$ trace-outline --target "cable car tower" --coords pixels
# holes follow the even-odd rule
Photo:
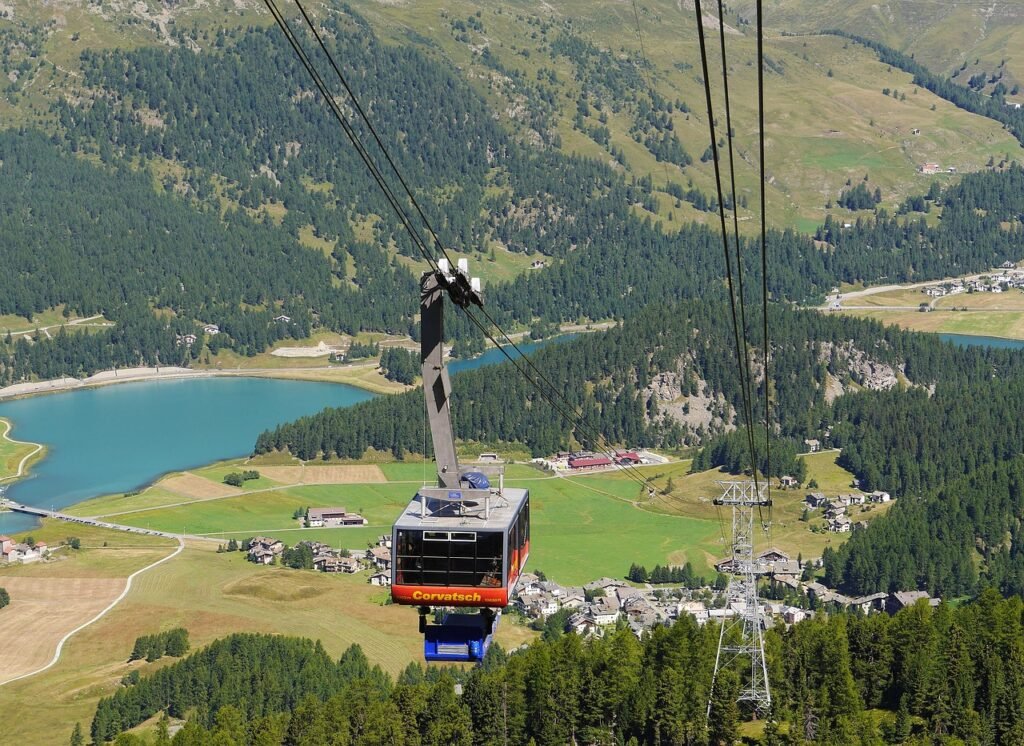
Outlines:
[[[737,702],[751,702],[756,712],[767,713],[771,704],[762,630],[762,612],[757,595],[757,577],[768,573],[764,564],[756,561],[754,555],[755,510],[771,506],[771,500],[763,496],[767,484],[756,484],[752,481],[720,481],[724,491],[721,497],[714,500],[715,506],[730,506],[732,514],[732,548],[729,565],[730,580],[726,593],[730,604],[741,604],[737,615],[722,624],[712,683],[712,693],[720,670],[731,666],[740,658],[749,657],[749,677],[742,685]],[[710,697],[706,714],[710,715],[711,703]]]
[[[420,304],[422,383],[437,468],[437,486],[422,486],[392,527],[392,600],[397,604],[419,606],[420,630],[424,637],[424,654],[427,661],[482,661],[493,637],[498,611],[507,605],[529,553],[529,490],[504,488],[503,467],[494,465],[462,467],[457,460],[450,410],[451,384],[443,355],[445,295],[460,308],[484,304],[478,278],[469,278],[467,259],[460,259],[454,272],[446,258],[438,260],[437,268],[422,274]],[[432,607],[462,607],[478,609],[478,613],[446,613],[441,624],[426,623]],[[492,486],[492,477],[497,477],[497,487]]]

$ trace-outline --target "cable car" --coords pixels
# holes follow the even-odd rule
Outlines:
[[[459,466],[455,450],[449,403],[451,387],[443,356],[443,302],[446,295],[459,306],[482,305],[478,279],[470,278],[464,258],[455,272],[443,258],[434,270],[426,272],[421,279],[421,353],[423,388],[437,467],[438,486],[422,486],[392,527],[391,591],[393,603],[419,606],[420,630],[424,637],[424,654],[427,661],[482,661],[492,640],[500,609],[506,607],[529,555],[530,521],[528,490],[505,488],[502,465]],[[440,623],[426,623],[432,607],[479,610],[475,613],[442,612]]]
[[[486,487],[483,498],[468,499],[463,490],[449,500],[418,493],[393,526],[392,598],[395,603],[420,606],[465,607],[480,609],[478,614],[449,613],[440,625],[427,625],[421,613],[421,627],[425,636],[424,653],[428,661],[481,661],[490,644],[497,618],[495,611],[506,607],[529,553],[529,490]]]

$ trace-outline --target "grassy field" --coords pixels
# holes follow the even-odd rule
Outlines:
[[[335,547],[360,548],[390,530],[391,523],[415,493],[414,485],[423,483],[423,463],[384,463],[379,469],[389,482],[352,484],[246,486],[243,494],[220,497],[189,497],[165,487],[181,475],[169,475],[139,494],[106,496],[75,505],[67,511],[77,515],[105,516],[120,523],[158,530],[204,535],[226,541],[261,534],[277,535],[289,544],[304,539],[321,541]],[[505,484],[530,488],[533,508],[534,553],[532,564],[566,583],[582,583],[603,575],[623,576],[633,560],[652,565],[689,559],[702,569],[719,550],[717,525],[703,518],[692,520],[639,509],[633,504],[640,495],[636,483],[617,474],[553,478],[529,466],[509,465]],[[302,529],[292,514],[305,507],[342,506],[365,517],[370,522],[365,527]],[[214,487],[225,472],[252,467],[239,460],[220,463],[196,471],[192,477],[207,477]]]
[[[875,310],[860,310],[843,312],[863,317],[872,318],[887,324],[894,324],[904,329],[927,332],[1001,337],[1011,339],[1024,339],[1024,311],[954,311],[946,309],[923,313],[915,311]]]
[[[69,527],[58,522],[50,522],[30,533],[39,541],[44,541],[54,549],[51,561],[0,568],[0,584],[11,593],[12,603],[0,616],[0,638],[8,641],[0,650],[0,681],[5,681],[38,669],[51,660],[58,641],[65,635],[95,616],[122,592],[128,575],[168,555],[174,547],[173,541],[100,530],[85,526]],[[81,549],[57,548],[70,532],[81,540]],[[0,710],[8,692],[19,685],[13,684],[6,690],[0,690]]]
[[[252,565],[241,553],[219,554],[212,542],[194,542],[176,558],[139,577],[126,599],[102,620],[72,638],[59,665],[10,689],[0,689],[0,719],[16,742],[31,736],[40,743],[64,743],[74,721],[88,722],[98,698],[111,692],[130,669],[148,671],[166,663],[125,662],[135,637],[180,625],[188,628],[194,648],[233,631],[260,631],[320,638],[332,656],[358,641],[372,661],[395,673],[420,655],[415,615],[410,609],[386,604],[387,592],[367,585],[365,575],[339,576]],[[724,554],[723,525],[709,500],[721,492],[715,480],[729,477],[714,471],[689,475],[686,462],[644,468],[661,489],[673,478],[673,492],[652,499],[621,473],[553,478],[529,467],[512,465],[506,483],[531,488],[533,541],[530,566],[563,583],[581,583],[606,575],[622,577],[632,562],[648,565],[691,561],[700,572],[709,573],[711,563]],[[410,483],[422,481],[422,463],[382,464],[390,483],[262,487],[263,491],[173,506],[182,496],[158,485],[138,495],[101,498],[74,507],[77,513],[119,513],[118,522],[231,537],[271,532],[291,544],[300,537],[356,549],[386,530],[413,493]],[[58,562],[11,568],[0,573],[23,588],[38,577],[41,595],[56,582],[79,592],[102,579],[121,578],[170,549],[169,541],[46,521],[35,537],[55,544],[71,531],[82,538],[84,549]],[[841,538],[812,533],[798,518],[803,491],[774,492],[776,525],[769,541],[782,549],[810,557]],[[357,529],[298,529],[291,515],[297,507],[334,504],[364,513],[372,525]],[[849,491],[850,475],[835,464],[835,452],[807,455],[809,475],[827,495]],[[507,622],[500,627],[499,640],[506,646],[519,645],[534,633]],[[247,464],[231,460],[197,470],[195,477],[214,480]],[[31,722],[13,716],[43,698],[50,705]]]
[[[1008,50],[1024,48],[1024,31],[1017,5],[1013,3],[998,3],[987,6],[968,3],[925,3],[900,0],[881,6],[871,0],[827,0],[823,2],[803,0],[778,0],[767,14],[770,26],[793,33],[808,32],[824,28],[840,28],[881,41],[914,57],[937,74],[948,74],[965,63],[966,68],[959,76],[963,85],[971,75],[982,70],[991,72],[1005,62],[1005,75],[1002,79],[1007,88],[1024,81],[1024,61],[1017,55],[1007,54]],[[751,18],[754,11],[753,0],[742,0],[730,6]]]
[[[717,470],[688,474],[689,464],[685,462],[671,468],[657,481],[658,493],[655,498],[644,504],[645,508],[670,514],[721,523],[720,530],[728,534],[730,517],[728,512],[713,505],[712,499],[719,496],[723,490],[716,481],[737,478]],[[774,545],[794,557],[802,553],[805,558],[819,557],[826,546],[835,546],[845,540],[845,535],[810,531],[811,526],[821,527],[823,521],[819,513],[808,522],[799,521],[804,508],[803,499],[809,489],[785,490],[775,488],[772,492],[773,505],[771,531],[761,533],[756,539],[757,545]],[[852,492],[852,474],[841,468],[836,462],[838,452],[829,451],[803,456],[807,465],[808,481],[815,480],[818,485],[813,491],[820,491],[829,497]],[[853,520],[869,520],[885,512],[892,503],[875,506],[863,512],[858,509],[850,514]],[[669,476],[673,482],[672,492],[665,493]]]
[[[103,619],[79,633],[66,645],[60,662],[52,670],[0,690],[0,721],[14,743],[65,744],[75,721],[87,728],[98,699],[115,691],[121,678],[131,670],[151,671],[167,663],[126,662],[136,637],[179,626],[188,628],[193,649],[232,632],[249,631],[303,636],[321,640],[330,655],[337,657],[352,643],[360,644],[370,659],[393,674],[422,655],[414,610],[383,603],[388,593],[367,584],[365,575],[337,576],[248,564],[241,553],[217,554],[211,545],[190,545],[181,555],[137,578],[128,596]],[[87,546],[64,561],[5,570],[0,577],[52,579],[111,577],[114,570],[122,575],[167,553],[168,543],[141,548],[137,542],[153,538],[74,527]],[[506,622],[499,627],[498,639],[505,647],[514,647],[534,636],[531,631]],[[68,526],[49,522],[35,534],[40,537],[63,536]],[[136,552],[133,562],[111,563],[113,555]],[[34,706],[45,700],[45,709]]]
[[[0,417],[0,483],[12,478],[17,474],[19,466],[25,457],[34,454],[25,463],[23,467],[23,473],[27,472],[32,463],[42,458],[45,454],[45,448],[38,448],[37,444],[18,441],[12,435],[13,426],[9,420]]]
[[[632,562],[649,565],[690,562],[704,573],[724,551],[722,520],[727,519],[710,502],[722,491],[716,480],[731,478],[717,470],[688,475],[689,461],[645,468],[659,490],[653,499],[639,489],[636,483],[619,473],[554,478],[529,466],[509,465],[505,484],[530,488],[534,542],[531,564],[564,583],[581,583],[603,575],[622,577]],[[143,528],[200,535],[221,540],[244,539],[259,534],[273,535],[290,544],[303,540],[317,540],[334,547],[360,549],[388,530],[424,478],[423,463],[381,463],[380,471],[389,481],[357,484],[247,484],[241,494],[218,497],[186,497],[165,487],[178,477],[172,474],[138,495],[102,497],[75,505],[67,511],[79,515],[96,515]],[[804,491],[775,491],[776,507],[771,535],[762,538],[791,553],[817,557],[825,546],[843,538],[809,531],[810,524],[799,521]],[[291,516],[308,507],[339,507],[364,515],[369,525],[360,527],[305,529]],[[836,453],[807,455],[809,477],[817,480],[820,490],[830,495],[850,491],[851,475],[835,463]],[[241,459],[212,465],[192,474],[207,477],[214,486],[229,471],[251,468]],[[674,481],[672,493],[663,494],[669,477]],[[880,508],[858,517],[872,518]]]

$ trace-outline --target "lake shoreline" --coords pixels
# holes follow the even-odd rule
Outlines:
[[[0,483],[8,482],[13,483],[29,475],[31,465],[45,458],[47,449],[43,444],[32,441],[23,441],[12,438],[11,433],[14,429],[14,422],[6,418],[0,418],[0,424],[5,426],[4,432],[0,435],[1,439],[16,445],[33,446],[34,448],[22,458],[18,465],[17,472],[13,474],[0,477]],[[9,485],[3,485],[4,490]]]
[[[70,377],[14,384],[0,389],[0,403],[49,394],[127,383],[198,378],[235,377],[268,378],[301,381],[314,381],[351,386],[374,394],[391,393],[382,388],[376,388],[357,378],[336,381],[329,378],[309,379],[309,373],[325,370],[338,370],[341,366],[325,369],[310,367],[284,368],[261,368],[222,370],[198,369],[169,366],[160,368],[148,367],[102,371],[84,379]]]

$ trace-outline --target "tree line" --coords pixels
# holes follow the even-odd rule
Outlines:
[[[639,640],[624,624],[595,640],[557,632],[509,655],[494,645],[482,665],[470,670],[409,665],[395,681],[369,662],[356,645],[334,662],[318,642],[278,636],[235,634],[117,691],[99,703],[91,728],[98,744],[162,711],[189,721],[175,736],[158,742],[187,746],[210,743],[307,745],[380,743],[471,746],[475,744],[733,744],[745,713],[734,702],[744,678],[734,670],[725,669],[711,687],[719,631],[714,622],[702,627],[686,615],[670,627],[656,627]],[[772,746],[810,742],[828,744],[931,743],[951,739],[980,744],[1012,743],[1024,737],[1024,605],[1019,597],[1003,600],[992,591],[954,608],[944,604],[934,609],[923,601],[894,615],[819,614],[814,618],[766,631],[766,653],[773,704],[758,742]],[[118,743],[142,743],[125,734]]]
[[[148,662],[152,662],[164,656],[181,657],[189,650],[189,644],[188,631],[183,628],[176,628],[156,634],[141,636],[136,639],[129,661],[140,660],[144,659]]]
[[[488,443],[515,442],[526,444],[537,457],[578,445],[601,449],[590,434],[598,431],[608,443],[636,446],[704,446],[737,422],[735,413],[742,411],[742,394],[737,369],[722,345],[733,334],[725,304],[685,302],[673,306],[648,308],[614,328],[535,351],[530,358],[546,381],[557,383],[559,393],[586,424],[574,429],[513,366],[507,363],[453,376],[453,423],[458,439]],[[770,310],[773,402],[771,416],[781,435],[773,453],[772,474],[795,469],[796,443],[819,434],[832,423],[850,419],[845,408],[834,414],[824,395],[830,379],[864,381],[857,361],[864,357],[892,367],[920,387],[943,384],[944,402],[962,386],[988,378],[995,369],[1005,376],[1024,369],[1021,356],[1005,351],[954,347],[928,335],[905,332],[872,321],[774,307]],[[422,392],[413,391],[341,409],[329,409],[260,434],[253,449],[258,453],[286,449],[303,460],[321,457],[360,458],[371,447],[400,457],[423,450]],[[707,426],[687,426],[655,392],[655,381],[674,381],[673,396],[718,398],[717,419]],[[711,464],[739,462],[742,445],[734,438],[698,457]],[[765,381],[755,380],[755,421],[764,422]],[[856,400],[868,409],[876,400],[873,391]],[[747,320],[752,330],[760,327],[760,317],[753,311]],[[755,364],[764,356],[756,343],[751,351]],[[857,439],[836,428],[844,443]],[[887,396],[898,400],[902,391]]]

